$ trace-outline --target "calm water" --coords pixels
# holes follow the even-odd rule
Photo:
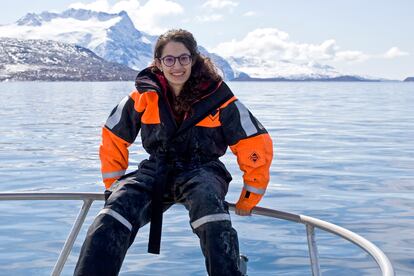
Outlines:
[[[271,183],[261,206],[312,216],[335,223],[363,236],[376,244],[388,255],[399,275],[414,275],[414,83],[230,83],[231,88],[267,128],[274,139],[275,158],[271,170]],[[101,192],[98,152],[100,129],[114,105],[133,89],[133,83],[28,83],[0,83],[0,180],[2,192],[40,191],[45,192]],[[80,206],[80,202],[15,202],[0,202],[0,275],[49,275]],[[239,217],[232,215],[233,222],[239,233],[241,251],[249,256],[249,275],[310,275],[310,270],[304,226],[284,221],[258,217]],[[186,211],[182,206],[175,206],[166,213],[161,256],[146,254],[148,227],[143,228],[127,255],[121,275],[205,275],[203,260],[196,236],[191,232]],[[380,275],[375,262],[356,246],[329,234],[317,231],[321,267],[324,275]],[[230,153],[223,158],[234,177],[227,200],[233,202],[237,200],[241,187],[241,176],[234,158]],[[62,274],[71,275],[86,231],[84,226]],[[145,155],[138,140],[131,150],[131,170]],[[88,226],[103,204],[99,202],[94,205],[86,222]]]

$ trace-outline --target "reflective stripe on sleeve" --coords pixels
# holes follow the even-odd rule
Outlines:
[[[240,119],[241,125],[247,136],[250,136],[257,133],[257,130],[250,117],[248,109],[238,100],[234,102],[238,110],[240,115]]]
[[[207,215],[198,219],[191,223],[192,228],[195,229],[206,223],[210,222],[228,220],[226,221],[231,221],[230,219],[230,215],[226,213],[221,213],[217,214]]]
[[[124,175],[126,171],[127,170],[121,170],[119,171],[112,172],[106,173],[102,173],[102,177],[103,179],[112,178],[118,178]]]
[[[105,124],[109,129],[111,129],[117,125],[120,122],[123,110],[125,105],[129,98],[129,96],[125,96],[127,97],[123,98],[116,108],[116,110],[107,120]]]
[[[265,189],[256,188],[245,183],[244,184],[244,189],[245,189],[250,192],[257,194],[262,195],[265,193]]]
[[[102,209],[98,214],[98,215],[102,214],[106,214],[111,216],[121,223],[131,231],[132,229],[132,224],[121,215],[117,212],[113,210],[105,208],[106,209]]]

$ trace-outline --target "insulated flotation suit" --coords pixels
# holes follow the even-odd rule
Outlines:
[[[177,161],[196,164],[215,160],[224,155],[228,147],[236,155],[239,166],[243,173],[244,185],[239,199],[236,205],[239,209],[250,210],[256,206],[264,194],[269,181],[269,170],[273,155],[273,148],[271,139],[266,130],[244,105],[233,94],[224,81],[207,85],[202,97],[192,104],[191,112],[186,115],[182,123],[178,126],[174,118],[172,110],[167,98],[168,86],[164,75],[152,73],[151,69],[147,68],[139,73],[136,80],[136,89],[127,96],[113,109],[102,130],[102,142],[100,146],[101,169],[103,179],[106,189],[110,189],[113,182],[125,174],[128,167],[128,148],[135,140],[140,130],[143,147],[151,156],[155,156],[160,150],[168,155],[173,162]]]

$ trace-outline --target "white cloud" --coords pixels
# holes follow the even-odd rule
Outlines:
[[[86,4],[79,2],[74,3],[69,5],[69,8],[80,9],[84,9],[97,11],[108,12],[110,9],[110,7],[107,1],[108,0],[97,0],[97,1],[87,4]]]
[[[224,20],[224,18],[223,14],[220,14],[216,13],[218,9],[221,12],[227,12],[232,13],[234,12],[234,8],[238,6],[239,4],[238,2],[229,0],[207,0],[201,7],[205,9],[204,10],[205,14],[199,15],[195,17],[196,21],[201,22],[215,22]]]
[[[202,7],[207,8],[215,9],[232,8],[237,7],[239,3],[234,1],[226,0],[209,0],[203,4]]]
[[[321,62],[336,61],[344,61],[351,62],[362,61],[370,57],[359,51],[340,51],[339,47],[334,39],[327,40],[319,44],[299,43],[290,40],[289,34],[275,28],[261,28],[248,33],[245,37],[240,40],[234,40],[218,44],[212,51],[226,57],[232,56],[237,57],[260,57],[264,60],[287,60],[299,63],[317,61]]]
[[[143,12],[142,9],[145,9],[146,5],[142,6],[140,5],[139,1],[135,0],[122,0],[124,1],[119,1],[117,2],[112,6],[110,11],[115,12],[125,11],[129,13],[131,12],[132,13],[140,11]],[[146,4],[150,5],[155,1],[150,1]],[[130,19],[134,20],[133,18]]]
[[[80,8],[111,13],[117,13],[123,10],[127,12],[137,29],[141,30],[150,34],[159,34],[165,31],[167,29],[160,27],[159,21],[163,18],[182,14],[184,11],[183,7],[179,4],[173,1],[167,0],[149,0],[142,6],[138,0],[121,0],[112,5],[108,3],[108,0],[97,0],[89,4],[85,4],[78,2],[70,5],[69,7],[80,9]]]
[[[249,11],[245,13],[244,12],[243,16],[250,17],[257,15],[258,14],[254,11]]]
[[[223,15],[219,14],[214,14],[212,15],[196,16],[196,20],[197,20],[201,22],[215,22],[223,20]]]
[[[398,47],[391,47],[383,56],[384,58],[391,59],[397,57],[405,56],[409,55],[409,53],[401,51]]]
[[[335,54],[335,60],[337,61],[356,62],[361,62],[366,60],[371,57],[359,51],[340,51]]]

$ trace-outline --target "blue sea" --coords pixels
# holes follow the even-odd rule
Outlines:
[[[390,259],[398,275],[414,275],[414,83],[283,82],[250,83],[230,82],[230,87],[239,98],[265,126],[273,138],[275,155],[271,169],[271,181],[260,206],[314,217],[340,225],[366,238],[378,246]],[[102,126],[113,107],[126,95],[133,90],[133,82],[44,82],[0,83],[0,192],[103,192],[98,151]],[[0,275],[49,275],[83,202],[71,201],[0,201]],[[239,234],[241,252],[249,257],[248,272],[249,276],[278,275],[311,275],[304,224],[257,216],[241,217],[232,214],[232,221]],[[183,206],[173,206],[164,216],[163,236],[160,255],[147,254],[148,225],[142,229],[128,252],[120,275],[206,275],[204,262],[197,238],[190,229],[187,213]],[[322,275],[380,275],[380,271],[374,260],[357,246],[334,235],[316,229]],[[94,203],[61,275],[72,275],[76,260],[88,226],[103,205],[102,201]],[[233,202],[237,201],[242,185],[242,175],[230,150],[222,159],[234,177],[226,200]],[[147,156],[138,140],[130,149],[130,170],[134,170],[139,161]]]

